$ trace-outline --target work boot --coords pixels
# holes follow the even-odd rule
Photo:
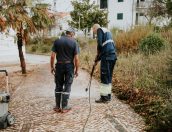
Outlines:
[[[55,99],[56,105],[53,109],[54,111],[59,112],[61,111],[60,105],[61,103],[61,93],[55,93]]]
[[[69,94],[62,94],[62,113],[65,113],[70,111],[71,109],[70,105],[69,107],[68,104]]]
[[[56,112],[61,112],[61,109],[57,107],[55,107],[52,109]]]
[[[100,99],[94,101],[97,103],[108,103],[110,101],[104,98],[106,96],[101,96]]]
[[[66,106],[62,108],[62,113],[66,113],[70,111],[71,109],[71,107],[70,106]]]
[[[111,94],[108,94],[108,98],[110,102],[112,98]]]

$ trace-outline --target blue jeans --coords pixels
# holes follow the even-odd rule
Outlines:
[[[56,86],[55,91],[56,103],[56,107],[61,108],[62,106],[62,108],[67,106],[68,105],[68,101],[70,94],[71,90],[71,86],[73,82],[74,72],[74,64],[72,63],[69,63],[65,64],[56,64],[55,80]]]

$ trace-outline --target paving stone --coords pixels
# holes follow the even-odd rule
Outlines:
[[[39,71],[34,69],[34,72],[28,76],[24,82],[17,91],[12,97],[12,101],[10,103],[10,112],[15,116],[16,120],[15,124],[13,126],[9,127],[5,130],[0,130],[6,132],[81,132],[89,113],[89,107],[88,98],[84,96],[82,97],[71,97],[70,102],[71,107],[72,105],[72,110],[65,114],[59,113],[55,113],[53,110],[54,104],[54,82],[52,76],[47,69],[48,65],[44,65],[39,67]],[[142,118],[138,115],[127,105],[118,100],[117,98],[113,97],[112,101],[108,104],[96,104],[94,101],[96,97],[92,96],[91,101],[92,110],[87,125],[86,123],[85,132],[142,132],[145,126]],[[89,79],[89,75],[83,71],[81,71],[85,79],[79,83],[86,83],[84,81]],[[97,88],[99,83],[95,80],[93,82],[92,88]],[[85,84],[82,88],[78,86],[73,85],[72,87],[80,88],[84,90],[87,84]]]

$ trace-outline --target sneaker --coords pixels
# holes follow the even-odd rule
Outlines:
[[[71,107],[69,106],[65,106],[64,108],[63,106],[62,113],[66,113],[70,111],[71,109]]]
[[[97,100],[94,101],[97,103],[109,103],[109,101],[105,100],[101,98]]]
[[[61,112],[61,109],[57,107],[55,107],[52,109],[56,112]]]

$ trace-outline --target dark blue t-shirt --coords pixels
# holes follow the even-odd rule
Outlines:
[[[56,57],[57,61],[69,61],[73,62],[74,57],[77,53],[78,55],[78,47],[76,42],[75,39],[67,37],[68,36],[62,36],[54,42],[52,49],[52,51],[56,53]]]

